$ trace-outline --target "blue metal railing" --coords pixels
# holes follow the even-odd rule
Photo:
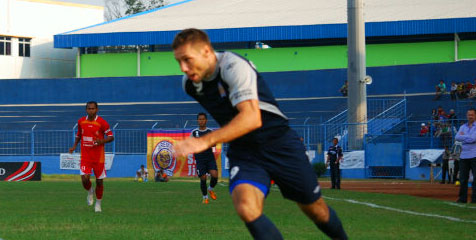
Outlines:
[[[14,130],[0,131],[0,156],[13,156],[17,155],[28,156],[36,156],[57,155],[68,152],[70,147],[74,144],[76,132],[75,128],[68,130],[37,130],[33,128],[30,130]],[[105,145],[105,151],[116,154],[147,154],[147,132],[153,129],[121,129],[113,128],[115,139],[113,143]],[[303,139],[303,142],[307,149],[314,151],[319,154],[322,152],[322,129],[321,125],[290,125]],[[79,152],[81,148],[77,147],[75,151]],[[190,126],[187,130],[191,130],[194,126]]]
[[[375,135],[380,135],[385,133],[406,120],[406,99],[404,99],[387,109],[368,121],[368,134]]]
[[[371,98],[367,100],[367,116],[370,120],[366,123],[357,123],[357,125],[364,125],[355,131],[363,131],[359,134],[364,134],[368,133],[375,134],[377,133],[382,134],[389,131],[394,127],[406,120],[406,99],[373,99]],[[325,150],[329,147],[333,138],[336,137],[340,138],[340,144],[345,150],[348,145],[348,127],[351,125],[355,125],[355,123],[347,123],[347,116],[348,110],[345,110],[323,123],[323,129],[324,137],[323,141]]]
[[[349,141],[354,139],[349,139],[349,130],[354,131],[363,131],[354,133],[360,136],[367,133],[375,135],[387,133],[392,127],[404,122],[410,126],[405,128],[407,132],[412,127],[414,123],[406,121],[406,99],[371,99],[369,106],[372,106],[373,117],[366,123],[346,123],[347,119],[347,112],[345,111],[328,120],[322,124],[305,124],[309,121],[305,121],[303,125],[290,125],[304,139],[304,144],[308,150],[314,151],[319,156],[327,149],[330,144],[333,137],[340,136],[340,145],[347,151]],[[14,131],[0,131],[0,155],[29,155],[33,156],[46,155],[56,155],[67,152],[74,142],[77,126],[75,126],[71,129],[67,130],[38,130],[34,128],[30,130]],[[115,137],[115,141],[111,144],[106,144],[106,152],[111,152],[117,154],[147,154],[147,130],[156,129],[157,122],[151,128],[121,129],[114,127],[113,130]],[[196,127],[196,122],[191,120],[183,129],[190,129]],[[429,144],[424,145],[435,146],[436,139],[428,138]],[[410,139],[406,142],[412,143],[417,141],[411,141],[413,136],[407,133]],[[215,125],[212,120],[210,125]]]

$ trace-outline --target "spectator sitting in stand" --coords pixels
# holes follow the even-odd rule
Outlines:
[[[464,90],[465,88],[465,94],[467,98],[470,92],[473,87],[473,86],[469,81],[465,83],[467,84],[463,85],[465,86]]]
[[[440,118],[440,117],[444,111],[443,107],[442,106],[438,106],[437,111],[437,116],[435,120],[439,120]]]
[[[446,86],[444,82],[442,81],[444,80],[440,80],[440,82],[436,87],[435,100],[438,100],[442,95],[446,93]]]
[[[452,138],[452,131],[449,123],[441,123],[441,124],[440,143],[441,147],[445,147],[450,146]]]
[[[431,123],[430,130],[431,134],[432,133],[434,137],[439,137],[440,131],[440,126],[438,122],[436,121],[434,121],[432,125]]]
[[[448,117],[448,114],[447,116],[444,110],[441,110],[440,112],[439,110],[438,119],[441,123],[442,122],[446,122],[446,121]]]
[[[436,109],[432,109],[432,113],[431,116],[432,120],[438,120],[438,113]]]
[[[427,127],[425,123],[423,123],[422,122],[420,131],[419,136],[427,136],[427,135],[429,131],[428,125]]]
[[[459,99],[463,99],[466,98],[465,90],[465,86],[463,82],[459,82],[457,85],[457,95]]]
[[[475,98],[476,98],[476,85],[474,85],[472,89],[471,87],[470,93],[469,91],[468,98],[472,99]]]
[[[344,84],[339,90],[341,92],[342,96],[346,97],[348,94],[348,81],[346,80]]]
[[[454,100],[452,101],[456,100],[457,96],[457,86],[455,82],[452,82],[451,85],[451,89],[450,93],[451,97],[451,100]]]
[[[455,126],[457,123],[457,119],[458,119],[454,109],[450,109],[450,112],[447,117],[450,122],[453,128],[454,126],[455,128]]]

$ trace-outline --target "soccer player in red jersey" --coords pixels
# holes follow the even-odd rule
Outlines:
[[[90,207],[93,203],[93,198],[94,192],[90,178],[91,172],[93,171],[96,178],[96,186],[95,190],[96,194],[96,199],[95,212],[101,212],[101,202],[103,194],[103,179],[106,178],[105,163],[105,155],[104,144],[114,141],[114,137],[108,123],[102,118],[97,115],[98,110],[98,106],[97,102],[91,101],[86,104],[87,116],[83,117],[78,120],[78,130],[73,147],[69,149],[69,153],[73,153],[77,145],[81,140],[81,156],[80,171],[83,187],[88,191],[87,202]]]

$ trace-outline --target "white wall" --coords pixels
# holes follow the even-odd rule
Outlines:
[[[12,56],[6,56],[0,55],[0,79],[25,78],[50,78],[75,77],[75,65],[76,49],[57,49],[53,48],[53,35],[93,25],[104,21],[103,13],[104,7],[71,3],[57,2],[50,0],[0,0],[0,35],[8,36],[12,36]],[[18,37],[32,38],[31,43],[31,57],[18,57]]]

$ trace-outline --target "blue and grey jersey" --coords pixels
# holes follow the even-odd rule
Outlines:
[[[241,102],[254,99],[258,100],[261,113],[262,123],[261,127],[241,137],[230,142],[230,146],[255,147],[259,144],[263,144],[282,135],[289,129],[287,117],[283,114],[271,92],[261,76],[250,62],[234,53],[228,52],[215,52],[217,59],[217,65],[213,74],[207,79],[203,80],[197,84],[188,79],[186,75],[183,78],[183,87],[185,92],[199,102],[222,127],[233,119],[239,113],[235,106]]]
[[[330,146],[327,152],[328,158],[331,163],[334,163],[337,159],[338,157],[342,157],[343,155],[342,148],[340,146],[336,145],[337,146]]]
[[[208,160],[210,159],[215,160],[214,155],[211,147],[208,149],[202,152],[194,154],[196,162],[197,161],[204,160]],[[201,130],[198,128],[192,130],[190,137],[193,137],[198,138],[203,136],[211,132],[213,131],[209,128],[203,129],[205,130]]]

